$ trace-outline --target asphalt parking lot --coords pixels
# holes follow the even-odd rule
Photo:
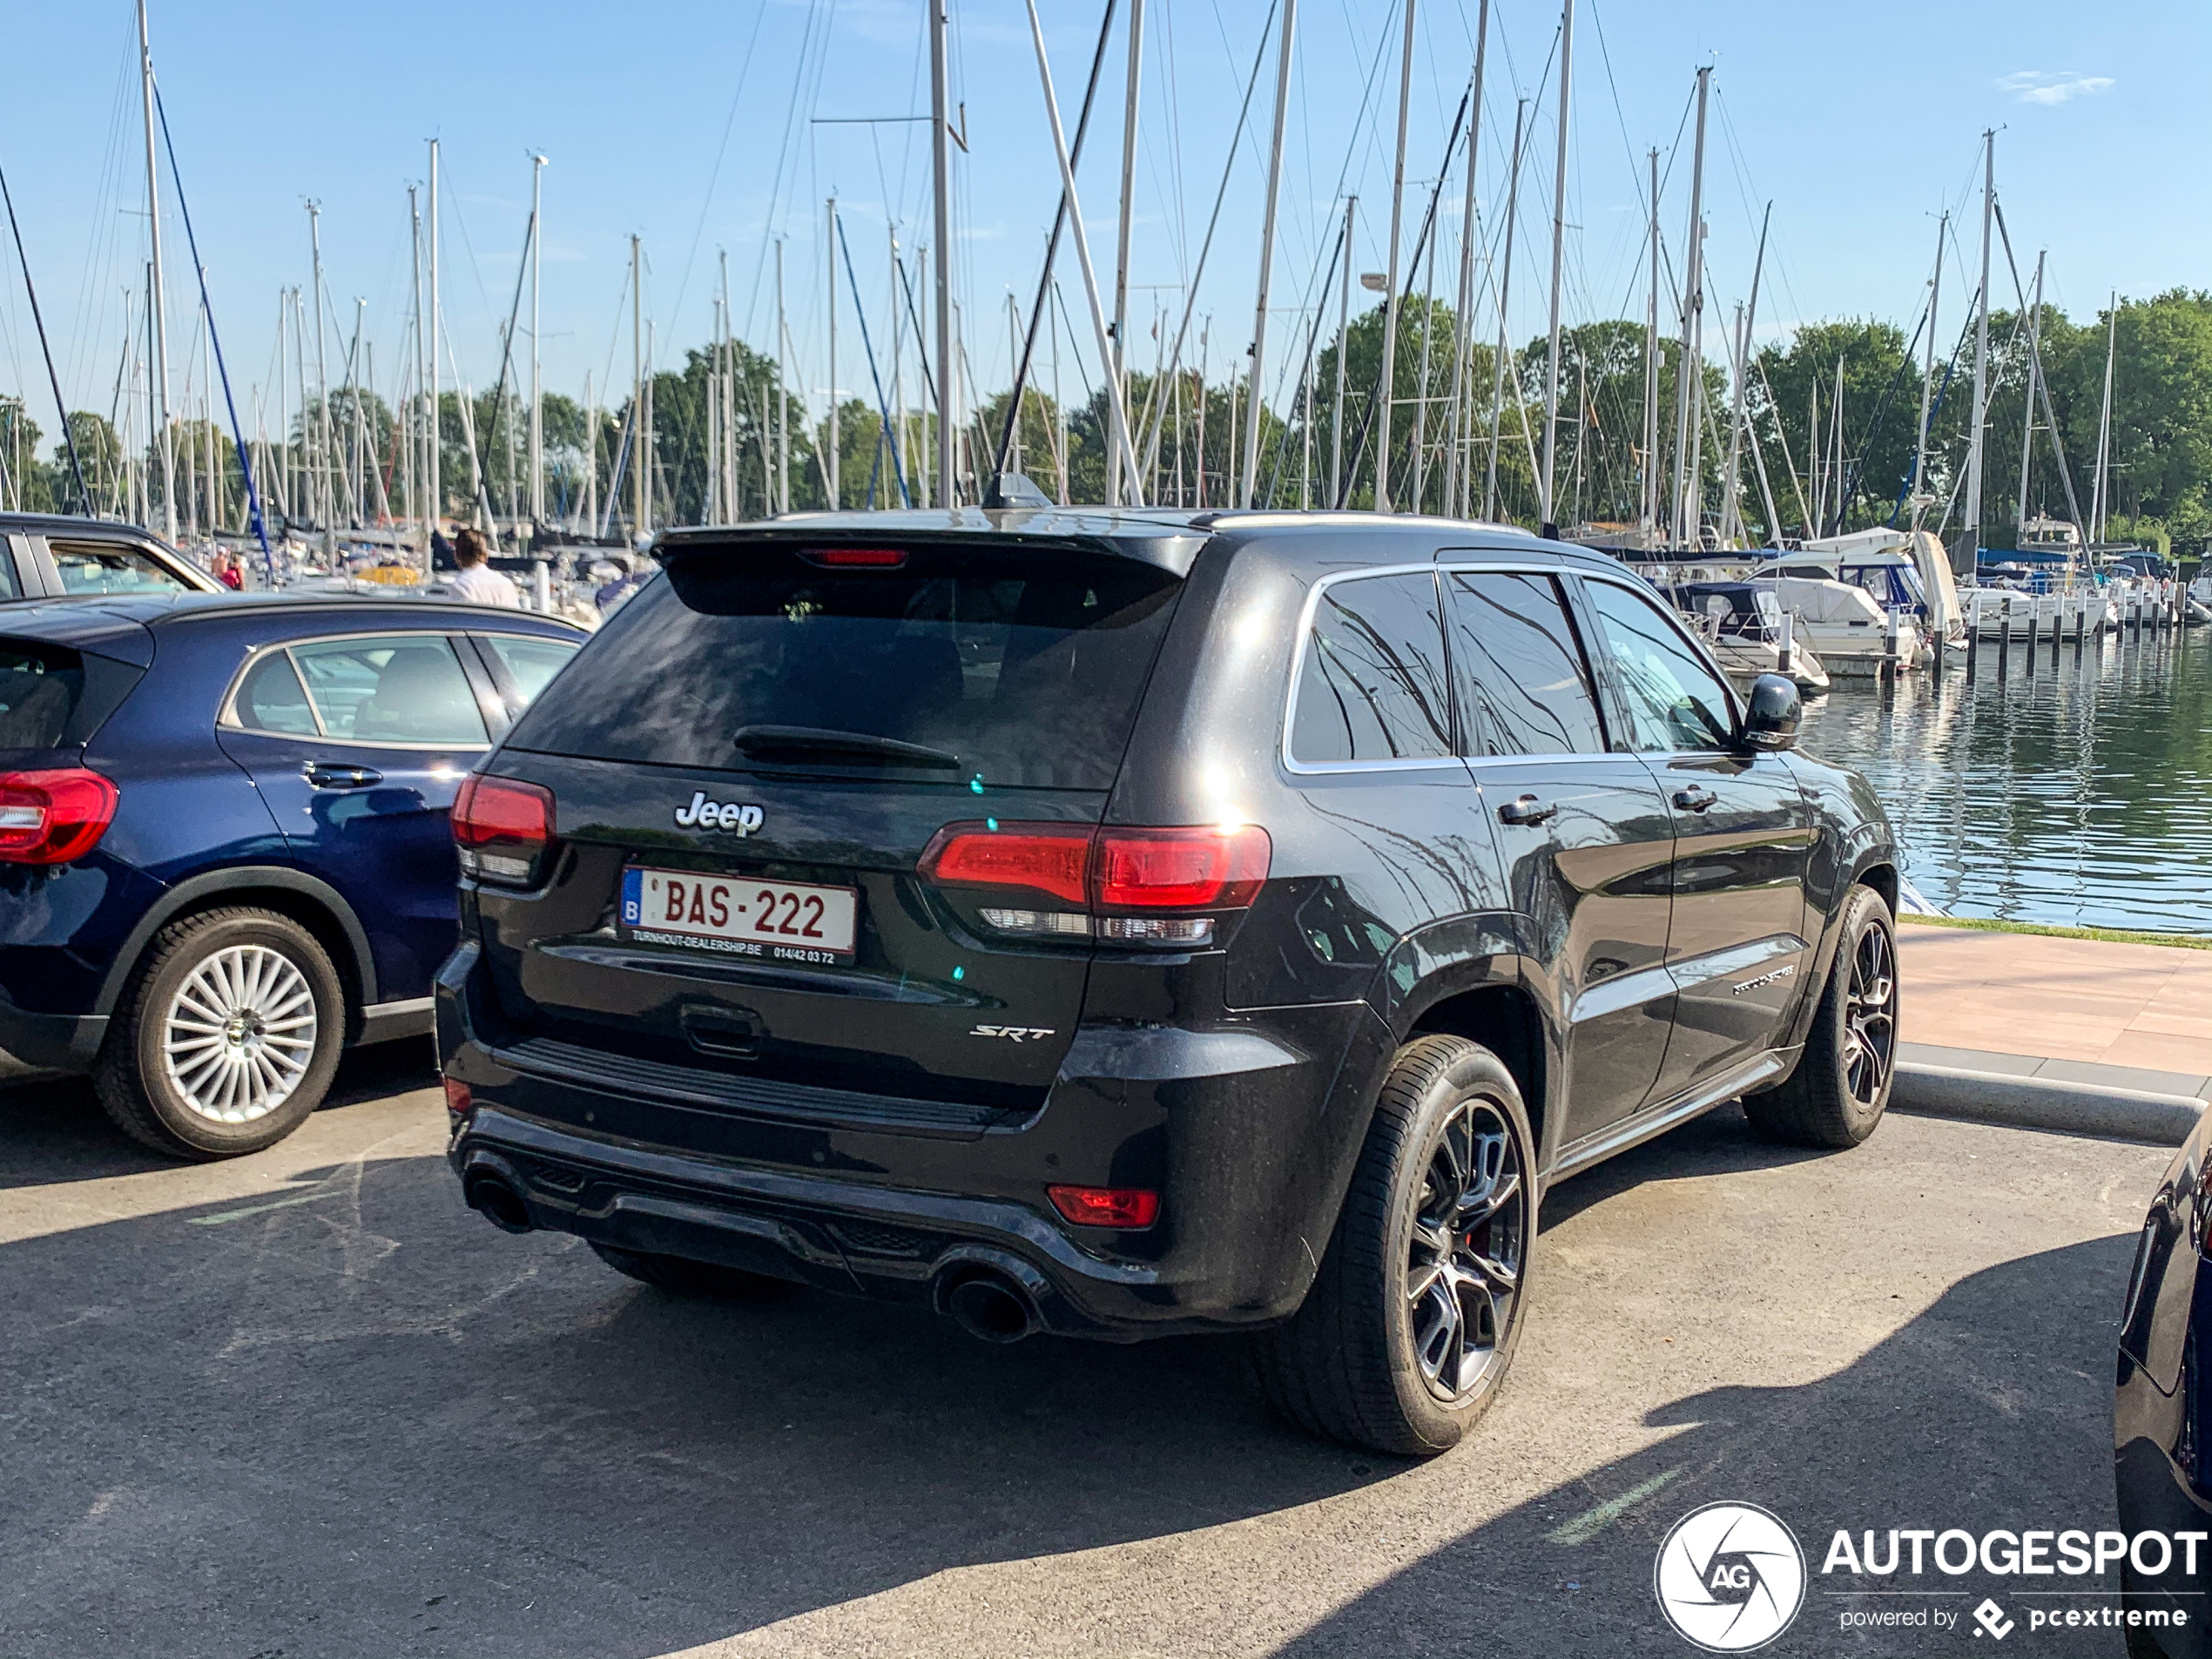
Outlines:
[[[1749,1500],[1781,1514],[1815,1555],[1836,1527],[2111,1526],[2109,1340],[2138,1224],[2167,1152],[1939,1119],[1895,1116],[1858,1152],[1820,1157],[1762,1146],[1732,1109],[1620,1158],[1550,1195],[1514,1378],[1474,1440],[1432,1464],[1403,1465],[1299,1438],[1266,1415],[1229,1340],[1115,1347],[1046,1340],[989,1349],[936,1318],[788,1291],[732,1304],[678,1299],[617,1278],[571,1239],[502,1237],[464,1209],[440,1154],[444,1115],[425,1052],[412,1043],[353,1056],[332,1104],[278,1149],[224,1166],[172,1166],[123,1143],[80,1085],[0,1096],[0,1654],[213,1656],[1099,1655],[1689,1655],[1654,1608],[1653,1551],[1669,1524],[1705,1501]],[[1770,1653],[1971,1651],[1991,1643],[1842,1633],[1817,1579],[1804,1614]],[[2119,1636],[2027,1639],[2006,1650],[2120,1654]]]

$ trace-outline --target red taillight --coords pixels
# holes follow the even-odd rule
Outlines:
[[[1095,833],[1090,828],[1032,824],[994,825],[973,823],[949,825],[937,833],[922,855],[919,867],[924,876],[942,885],[1015,890],[1048,896],[1080,907],[1087,901],[1087,876]]]
[[[0,862],[52,867],[71,862],[92,850],[112,822],[119,799],[116,786],[104,775],[83,767],[0,773]]]
[[[895,569],[903,567],[908,558],[906,550],[884,548],[837,548],[807,550],[804,556],[812,562],[832,569]]]
[[[1188,914],[1240,909],[1252,904],[1269,873],[1272,844],[1258,826],[1085,829],[1057,825],[989,821],[948,825],[934,836],[919,863],[921,874],[943,886],[994,890],[1017,900],[1052,900],[1066,908],[1050,911],[987,906],[980,911],[983,922],[998,932],[1059,939],[1095,937],[1118,943],[1168,948],[1204,946],[1214,939],[1214,917]]]
[[[448,1076],[442,1080],[448,1113],[456,1117],[466,1116],[473,1109],[473,1097],[471,1089],[466,1083]]]
[[[1256,825],[1234,827],[1141,829],[1105,828],[1099,833],[1093,871],[1095,905],[1106,911],[1240,908],[1249,905],[1267,877],[1272,847],[1266,832]]]
[[[1056,1209],[1070,1224],[1121,1229],[1141,1229],[1152,1225],[1159,1211],[1159,1194],[1152,1190],[1054,1185],[1048,1188],[1048,1193]]]
[[[516,780],[472,774],[462,781],[449,819],[463,874],[510,887],[529,887],[537,880],[540,861],[553,840],[555,797],[543,786]]]

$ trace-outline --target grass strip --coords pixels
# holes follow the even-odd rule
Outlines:
[[[1936,916],[1906,914],[1898,916],[1898,922],[1960,929],[2146,945],[2197,950],[2212,950],[2212,937],[2196,934],[2143,932],[2087,927],[2070,927],[1975,917]]]

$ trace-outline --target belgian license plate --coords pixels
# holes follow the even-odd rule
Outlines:
[[[624,934],[633,940],[764,961],[849,965],[853,960],[859,895],[856,889],[633,867],[624,870],[620,914]]]

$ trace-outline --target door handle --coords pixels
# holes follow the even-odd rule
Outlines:
[[[1701,813],[1716,803],[1719,798],[1716,792],[1699,786],[1692,786],[1674,793],[1673,801],[1677,807]]]
[[[1556,816],[1559,807],[1554,804],[1543,801],[1534,794],[1525,794],[1499,807],[1499,817],[1505,824],[1521,826],[1536,826],[1543,824]]]
[[[349,789],[370,786],[382,782],[382,774],[375,770],[362,766],[311,760],[303,769],[304,775],[312,786],[320,789]]]

